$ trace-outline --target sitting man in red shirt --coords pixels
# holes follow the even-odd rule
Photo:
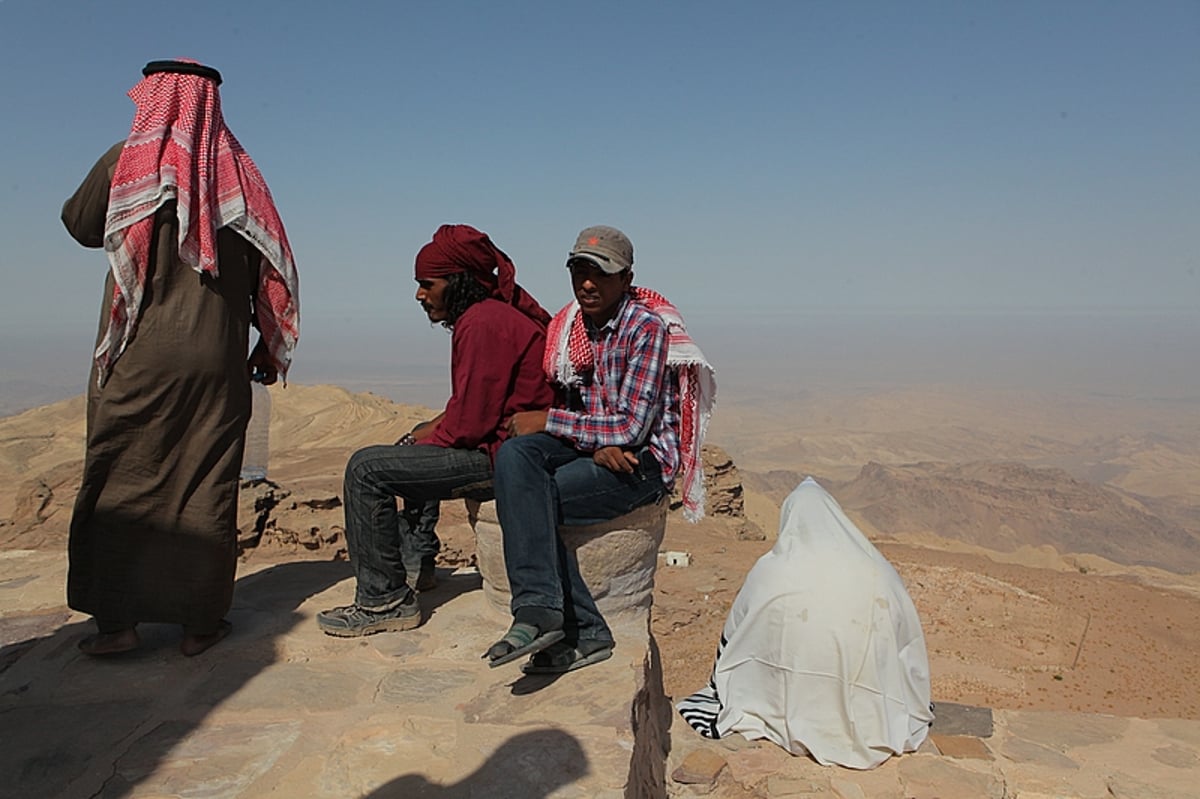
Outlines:
[[[465,225],[443,225],[415,257],[416,298],[432,322],[440,322],[452,331],[451,376],[452,394],[442,414],[431,423],[420,425],[394,445],[371,446],[354,453],[347,465],[344,484],[346,537],[357,584],[354,604],[317,613],[318,626],[328,634],[345,638],[418,627],[421,613],[403,556],[414,550],[409,538],[430,534],[429,518],[436,516],[437,500],[460,498],[491,499],[493,457],[508,434],[509,421],[515,413],[546,409],[554,397],[542,371],[548,313],[517,284],[513,262],[480,231]],[[404,512],[397,512],[396,497],[403,499]]]

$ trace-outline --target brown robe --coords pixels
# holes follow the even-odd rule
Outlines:
[[[143,302],[137,330],[101,388],[94,364],[88,388],[86,461],[70,527],[68,605],[93,615],[104,629],[119,629],[140,622],[178,622],[196,633],[211,632],[231,606],[235,570],[238,480],[251,401],[246,361],[260,253],[234,230],[221,229],[218,234],[219,278],[200,274],[178,260],[176,209],[172,201],[157,211]],[[62,210],[62,219],[69,233],[85,247],[102,247],[110,181],[122,144],[115,145],[100,159]],[[107,327],[114,282],[110,268],[101,305],[99,341]]]

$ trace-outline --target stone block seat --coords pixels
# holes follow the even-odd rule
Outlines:
[[[566,546],[576,554],[582,575],[602,613],[609,620],[632,614],[645,614],[651,606],[657,557],[665,532],[668,502],[665,498],[656,504],[646,505],[616,519],[588,526],[560,526],[559,533]],[[485,595],[493,607],[507,615],[510,611],[511,594],[504,559],[501,530],[494,501],[480,502],[468,500],[466,504],[469,520],[475,535],[478,566]]]

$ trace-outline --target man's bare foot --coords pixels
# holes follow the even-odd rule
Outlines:
[[[134,650],[141,644],[135,628],[129,628],[118,632],[104,633],[96,633],[85,637],[78,644],[79,651],[91,656],[104,656],[128,652]]]
[[[202,653],[226,637],[231,632],[232,626],[227,620],[221,620],[216,631],[212,633],[200,635],[186,633],[180,645],[180,652],[185,656],[192,657]]]

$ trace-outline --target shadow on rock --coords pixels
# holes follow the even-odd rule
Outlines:
[[[563,787],[583,779],[590,773],[588,759],[577,739],[562,730],[542,729],[519,734],[505,741],[476,771],[454,784],[439,785],[418,774],[404,775],[391,781],[369,794],[365,799],[404,799],[426,797],[441,799],[465,799],[484,797],[491,799],[543,799]]]
[[[0,755],[0,771],[8,776],[0,785],[0,796],[97,796],[109,798],[134,795],[137,785],[155,771],[166,754],[193,734],[211,709],[230,697],[276,659],[274,640],[296,626],[303,616],[296,611],[303,602],[351,575],[346,562],[298,562],[276,565],[238,579],[235,591],[231,635],[210,651],[191,659],[178,654],[178,625],[140,624],[141,649],[111,658],[91,658],[78,652],[77,640],[95,629],[90,622],[60,626],[51,634],[9,643],[0,651],[0,663],[12,661],[0,677],[0,728],[21,733],[7,737]]]
[[[478,572],[471,572],[455,573],[448,570],[439,569],[437,574],[438,584],[435,588],[420,593],[419,600],[423,613],[427,618],[439,607],[452,601],[460,595],[482,589],[482,578]]]

